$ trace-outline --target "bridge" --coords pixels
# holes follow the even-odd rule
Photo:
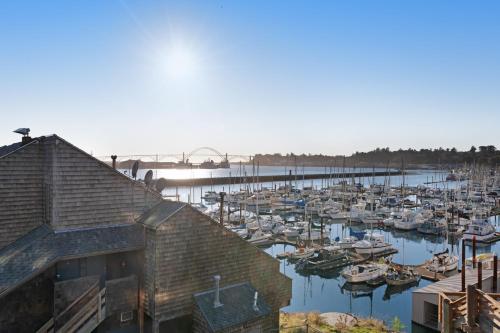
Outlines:
[[[190,163],[194,158],[198,158],[197,163],[191,163],[194,165],[198,165],[202,162],[208,159],[218,163],[231,162],[247,162],[251,161],[252,157],[251,155],[222,153],[214,148],[206,146],[202,147],[199,147],[186,154],[184,153],[171,153],[145,154],[123,155],[117,155],[117,162],[122,162],[130,160],[140,160],[143,162],[168,163],[179,163],[177,164]],[[97,156],[98,159],[108,162],[111,160],[110,155],[104,156]]]

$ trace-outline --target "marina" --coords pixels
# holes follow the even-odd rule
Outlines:
[[[397,317],[413,332],[433,331],[412,322],[412,292],[455,276],[460,277],[462,234],[468,224],[467,211],[472,205],[475,214],[481,212],[496,231],[484,242],[477,244],[476,255],[498,252],[498,217],[494,215],[498,199],[486,199],[488,207],[475,198],[474,180],[446,181],[447,171],[410,170],[392,176],[369,173],[354,177],[330,177],[305,181],[299,178],[283,181],[225,185],[201,186],[178,187],[175,192],[179,197],[190,200],[200,193],[197,206],[216,220],[223,219],[230,230],[247,227],[248,233],[262,229],[262,242],[256,244],[281,262],[281,272],[292,279],[293,296],[290,305],[282,310],[288,312],[345,312],[364,317],[372,316],[388,322]],[[357,253],[361,235],[377,235],[378,242],[390,244],[390,248],[377,252]],[[370,269],[372,263],[384,267],[380,273],[373,273],[371,278],[361,283],[348,277],[346,270],[350,267],[363,270]],[[391,216],[397,217],[398,210],[400,215],[417,218],[416,227],[399,229],[383,220]],[[445,228],[422,228],[423,223],[440,216],[432,226],[443,224]],[[472,256],[472,243],[464,247],[467,258]],[[498,178],[487,175],[492,186],[498,186]],[[224,192],[224,210],[220,209],[220,192]],[[426,185],[422,185],[430,178],[444,180]],[[381,216],[370,223],[365,217],[377,215]],[[217,194],[207,200],[203,194],[209,192]],[[438,202],[446,198],[453,198],[443,203],[445,208]],[[447,231],[458,225],[459,232]],[[292,232],[294,227],[301,231],[297,234]],[[450,263],[440,267],[442,260]],[[253,201],[242,201],[249,196]],[[357,211],[360,206],[363,201],[363,210]],[[369,252],[373,245],[368,245]]]

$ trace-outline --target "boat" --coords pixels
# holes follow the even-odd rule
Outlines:
[[[360,240],[357,237],[353,236],[347,236],[337,242],[341,249],[348,249],[352,248],[353,244]]]
[[[467,227],[463,234],[463,239],[466,241],[471,241],[475,238],[477,242],[486,242],[492,240],[496,235],[496,231],[494,226],[490,224],[487,219],[474,219]]]
[[[388,264],[380,264],[375,263],[371,264],[362,264],[349,267],[343,270],[341,274],[346,280],[347,282],[354,283],[362,283],[379,278],[381,276],[382,276],[387,272],[388,268]]]
[[[412,269],[405,267],[401,268],[393,268],[389,269],[385,277],[386,283],[391,286],[401,286],[421,281],[420,280],[421,276],[413,271]]]
[[[365,255],[369,255],[376,254],[387,251],[393,249],[392,245],[384,241],[384,235],[373,234],[366,234],[362,240],[357,242],[352,245],[352,247],[357,253]]]
[[[314,256],[315,252],[314,248],[304,247],[298,247],[294,252],[290,253],[289,258],[292,260],[297,260],[307,258]]]
[[[414,230],[418,228],[423,222],[421,215],[417,213],[413,212],[411,213],[406,214],[399,220],[394,220],[394,228],[401,230]]]
[[[497,253],[493,253],[489,252],[490,253],[482,253],[476,256],[476,266],[478,262],[482,262],[482,269],[493,270],[494,268],[494,257]],[[465,263],[467,268],[473,268],[473,258],[471,257],[467,258]]]
[[[258,229],[252,234],[248,240],[248,242],[249,242],[255,245],[261,245],[268,244],[271,242],[272,234],[268,233],[264,233],[262,230]]]
[[[296,265],[296,269],[299,271],[303,271],[314,272],[330,270],[337,268],[344,267],[350,263],[350,259],[345,251],[341,250],[337,247],[325,247],[319,251],[318,255],[314,257],[307,259],[303,259],[299,261]]]
[[[447,229],[445,221],[447,220],[443,219],[440,219],[433,218],[423,222],[422,224],[418,226],[417,231],[424,234],[437,235],[441,235],[445,234]]]
[[[428,263],[426,267],[430,272],[445,273],[454,270],[458,267],[458,256],[449,254],[448,248],[446,251],[434,254],[432,259]]]

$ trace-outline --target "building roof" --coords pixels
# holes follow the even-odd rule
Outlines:
[[[13,243],[0,250],[0,296],[54,264],[61,260],[102,254],[136,250],[144,247],[144,235],[142,226],[135,224],[130,225],[118,226],[55,233],[48,225],[43,225],[33,230]]]
[[[139,222],[150,228],[157,228],[161,224],[167,220],[181,209],[187,205],[187,203],[163,200],[151,209],[141,218]]]
[[[228,286],[220,288],[220,301],[223,305],[219,307],[214,307],[214,302],[215,290],[207,291],[195,294],[194,298],[197,305],[213,332],[216,332],[230,327],[239,325],[268,315],[271,310],[262,297],[258,297],[257,308],[253,307],[255,294],[256,290],[247,282]]]
[[[426,293],[437,294],[441,292],[461,292],[461,274],[459,273],[447,278],[437,282],[433,283],[421,288],[414,290],[413,293]],[[465,282],[466,285],[470,285],[474,284],[478,282],[478,268],[474,269],[466,269]],[[493,276],[493,271],[484,269],[482,271],[482,277],[483,281]]]
[[[21,142],[17,142],[12,144],[3,146],[0,147],[0,157],[2,157],[22,147],[22,143]]]

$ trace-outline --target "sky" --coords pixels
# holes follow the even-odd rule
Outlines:
[[[29,127],[33,136],[55,133],[94,155],[158,154],[187,152],[206,145],[228,154],[244,154],[281,152],[339,154],[370,150],[377,147],[402,148],[456,147],[460,150],[475,145],[500,145],[500,1],[356,1],[322,1],[224,0],[218,1],[100,0],[22,1],[0,2],[0,146],[18,141],[20,136],[11,132],[20,127]]]

